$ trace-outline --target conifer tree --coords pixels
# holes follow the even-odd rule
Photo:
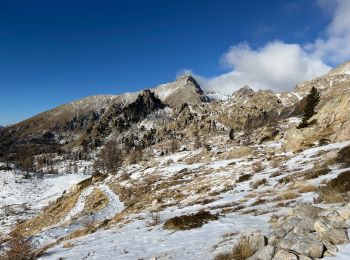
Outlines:
[[[304,128],[308,126],[309,124],[308,120],[314,115],[316,114],[315,109],[320,100],[320,94],[316,88],[314,87],[313,86],[310,92],[307,96],[306,98],[306,102],[304,110],[304,114],[302,120],[303,121],[299,124],[298,128]]]

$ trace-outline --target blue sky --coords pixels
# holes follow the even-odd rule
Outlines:
[[[186,68],[203,78],[211,89],[219,76],[230,72],[241,65],[230,60],[231,48],[246,43],[245,50],[258,52],[272,41],[277,41],[283,44],[295,43],[304,50],[304,45],[315,42],[317,38],[328,40],[329,34],[326,29],[334,18],[334,13],[325,11],[325,6],[316,1],[253,0],[237,1],[180,0],[86,1],[40,1],[0,1],[0,124],[13,123],[72,100],[95,94],[113,94],[137,90],[174,80],[177,74]],[[320,55],[316,58],[329,65],[339,61]]]

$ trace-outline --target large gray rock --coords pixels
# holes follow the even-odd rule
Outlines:
[[[316,221],[314,224],[314,228],[316,232],[321,232],[319,233],[327,231],[331,228],[324,222],[324,221],[320,219],[321,220]]]
[[[274,246],[276,246],[281,240],[282,239],[291,231],[281,228],[279,228],[277,229],[271,233],[268,239],[268,244]]]
[[[280,242],[279,247],[283,249],[293,251],[299,254],[305,255],[313,258],[317,258],[322,256],[324,249],[323,243],[317,240],[316,241],[316,237],[310,234],[308,235],[299,234],[292,232],[291,232]]]
[[[277,251],[274,256],[273,259],[274,260],[298,260],[298,256],[292,253],[282,250],[277,250]]]
[[[275,251],[275,247],[271,246],[272,245],[268,245],[258,250],[254,255],[247,259],[250,260],[271,260],[274,255]]]
[[[338,250],[338,248],[334,245],[328,241],[322,241],[322,242],[327,250],[326,252],[327,252],[332,255],[334,256]]]
[[[312,205],[306,204],[299,204],[301,205],[297,205],[293,210],[292,208],[292,214],[302,219],[305,218],[317,219],[319,216],[319,215],[323,210],[323,209]]]
[[[349,243],[349,240],[347,234],[344,230],[330,229],[328,230],[320,233],[316,233],[318,234],[318,238],[322,241],[328,241],[336,245],[341,244]]]
[[[301,228],[305,230],[315,231],[314,226],[314,224],[316,220],[313,218],[311,218],[306,216],[304,217],[300,220],[300,221],[296,226],[296,227]]]
[[[263,235],[256,233],[252,233],[254,234],[251,234],[247,237],[248,239],[249,244],[252,250],[255,252],[264,247],[267,243],[267,238]]]

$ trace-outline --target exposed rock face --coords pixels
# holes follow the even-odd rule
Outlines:
[[[331,208],[327,210],[307,204],[299,204],[289,212],[290,216],[282,220],[275,226],[275,230],[267,236],[268,244],[260,243],[255,244],[260,246],[258,249],[253,246],[255,253],[249,260],[266,259],[273,259],[277,260],[281,259],[317,259],[326,256],[334,256],[338,250],[335,245],[349,243],[349,239],[347,235],[347,229],[350,227],[346,224],[350,217],[349,213],[350,204],[344,206],[340,208],[333,209]],[[254,236],[252,233],[248,238]]]
[[[326,138],[330,140],[330,142],[341,142],[349,139],[350,135],[350,80],[349,80],[325,90],[322,95],[320,103],[317,107],[317,114],[313,116],[310,120],[316,120],[316,123],[306,128],[300,129],[293,128],[286,132],[286,139],[285,146],[286,150],[291,150],[295,151],[310,146],[321,139]]]
[[[226,112],[218,115],[218,121],[235,129],[240,130],[251,130],[269,124],[276,122],[279,118],[280,112],[282,111],[283,107],[281,100],[271,91],[265,90],[254,91],[248,87],[243,87],[243,88],[234,93],[231,98],[231,102],[224,109]]]
[[[176,80],[175,82],[162,85],[151,90],[163,101],[163,103],[171,107],[181,107],[184,103],[191,104],[199,104],[202,102],[209,102],[209,99],[204,93],[195,79],[190,75],[185,75]]]

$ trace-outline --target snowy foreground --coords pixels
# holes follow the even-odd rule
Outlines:
[[[272,217],[286,215],[290,207],[302,202],[312,203],[317,194],[313,191],[302,191],[305,187],[318,186],[326,179],[332,179],[342,172],[349,170],[331,166],[328,174],[305,180],[303,173],[310,171],[321,161],[332,157],[341,148],[350,144],[349,142],[314,147],[297,154],[279,152],[273,154],[274,158],[279,158],[279,163],[272,159],[267,159],[272,151],[277,151],[281,146],[282,142],[271,142],[266,144],[252,147],[254,154],[250,153],[230,159],[225,157],[218,146],[208,158],[201,157],[197,162],[192,159],[201,155],[201,150],[179,152],[172,155],[155,158],[146,165],[136,164],[123,167],[118,175],[112,175],[83,189],[79,195],[75,204],[58,222],[43,229],[34,236],[33,241],[38,246],[52,245],[40,259],[211,259],[219,253],[229,250],[241,234],[248,232],[259,232],[265,235],[271,231],[271,221]],[[25,180],[13,172],[1,172],[0,179],[1,188],[0,193],[1,198],[0,207],[24,205],[28,208],[15,215],[10,215],[1,219],[4,224],[0,226],[4,230],[17,218],[36,215],[41,209],[75,184],[89,176],[81,174],[73,174],[47,175],[42,179]],[[163,226],[164,221],[175,216],[194,213],[202,209],[219,214],[218,220],[211,221],[201,227],[183,231],[166,230]],[[148,177],[157,175],[157,179],[148,185],[154,186],[149,202],[145,201],[143,207],[126,213],[128,202],[123,194],[118,192],[114,185],[127,189],[146,180],[150,183]],[[89,234],[67,238],[70,234],[84,228],[84,221],[93,221],[98,224],[107,219],[112,220],[109,225]],[[99,210],[85,214],[88,200],[97,189],[107,198],[107,203]],[[162,221],[154,225],[148,225],[149,215],[155,208],[159,214]],[[350,245],[342,245],[336,259],[349,259]],[[178,181],[163,189],[156,188],[174,180]],[[247,173],[252,174],[249,179],[239,180],[240,176]],[[164,199],[159,201],[153,199],[154,192]],[[262,185],[253,185],[266,178]],[[178,201],[174,199],[174,194],[180,197]],[[318,207],[328,207],[325,203]],[[128,178],[120,178],[126,174]],[[115,219],[120,215],[122,219]]]

